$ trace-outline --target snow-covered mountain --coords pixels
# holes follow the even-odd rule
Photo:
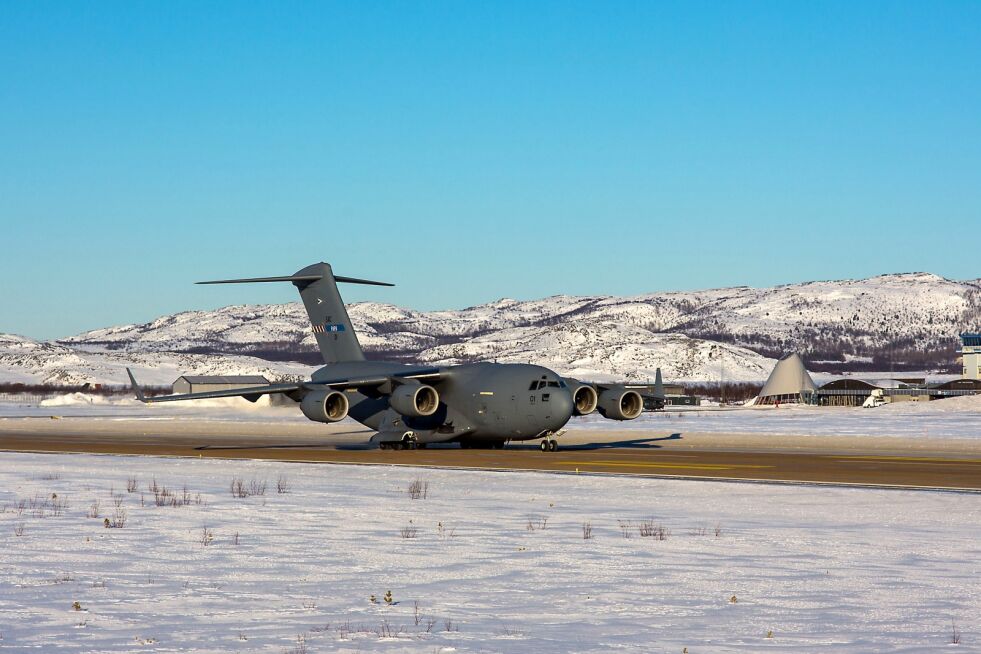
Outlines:
[[[981,328],[981,280],[953,281],[929,273],[907,273],[855,280],[813,282],[760,289],[741,287],[688,292],[654,293],[630,297],[592,296],[558,296],[532,301],[503,300],[459,310],[423,312],[380,303],[357,303],[348,308],[364,348],[373,356],[434,363],[452,363],[477,360],[530,361],[551,367],[562,373],[592,379],[647,379],[660,366],[668,379],[708,381],[763,380],[778,356],[789,351],[800,351],[814,369],[886,369],[910,365],[924,370],[952,364],[958,332]],[[319,361],[314,340],[301,304],[243,305],[164,316],[145,324],[110,327],[43,344],[18,337],[0,338],[0,378],[120,382],[123,362],[157,370],[161,381],[172,381],[175,372],[301,374]]]

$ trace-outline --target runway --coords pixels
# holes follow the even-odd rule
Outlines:
[[[878,440],[849,439],[850,446],[835,446],[836,440],[768,436],[764,441],[745,435],[670,434],[632,431],[626,439],[622,433],[579,430],[560,440],[562,448],[556,453],[541,453],[535,442],[513,444],[502,450],[464,450],[451,446],[397,452],[372,449],[366,444],[371,432],[355,424],[313,425],[200,421],[109,420],[94,418],[55,420],[36,418],[0,420],[0,450],[253,459],[322,463],[402,465],[503,470],[540,471],[587,474],[596,473],[674,477],[973,490],[981,491],[981,454],[961,449],[951,451],[934,442],[932,449],[911,449]]]

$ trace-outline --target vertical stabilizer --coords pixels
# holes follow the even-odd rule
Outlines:
[[[656,372],[654,388],[654,396],[658,399],[664,400],[665,396],[664,388],[662,378],[661,369],[657,367]]]
[[[313,331],[325,363],[329,364],[333,363],[366,360],[338,290],[331,266],[326,263],[318,263],[306,267],[296,273],[295,277],[320,275],[320,279],[313,281],[294,281],[310,319]]]

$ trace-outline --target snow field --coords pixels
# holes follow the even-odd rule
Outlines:
[[[921,652],[949,645],[953,623],[961,636],[957,651],[978,651],[981,634],[981,501],[971,494],[777,486],[591,476],[132,457],[3,453],[0,488],[0,650],[208,652],[235,651],[530,652],[683,651]],[[189,504],[158,506],[150,489],[154,481],[181,496],[186,485]],[[266,485],[264,494],[236,498],[230,490],[234,479]],[[407,491],[416,480],[424,484],[424,496],[413,500]],[[118,521],[120,509],[126,513],[123,527],[105,528],[103,520]]]

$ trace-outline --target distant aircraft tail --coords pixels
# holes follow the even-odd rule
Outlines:
[[[291,282],[297,287],[311,322],[313,331],[325,364],[366,360],[335,282],[340,282],[384,286],[394,286],[387,283],[347,277],[335,276],[329,264],[321,262],[306,267],[290,276],[207,281],[197,284],[272,282]]]
[[[662,378],[661,369],[657,367],[656,372],[654,388],[654,395],[656,399],[664,400],[665,396],[664,388]]]

